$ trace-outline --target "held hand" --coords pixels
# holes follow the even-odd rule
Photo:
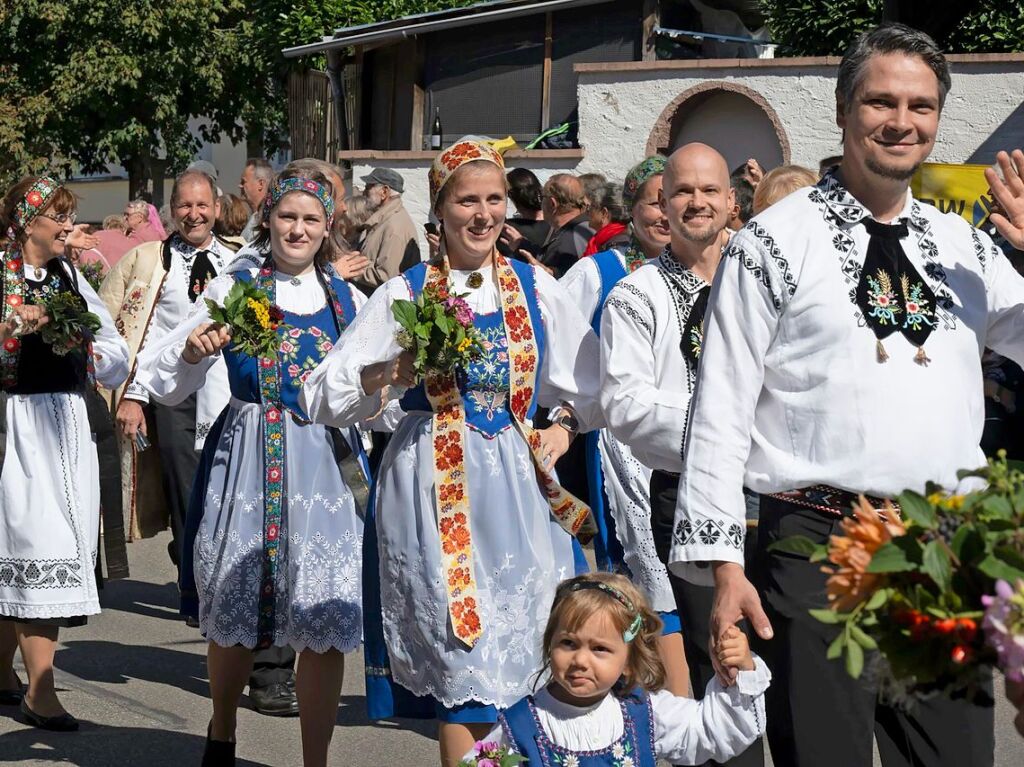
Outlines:
[[[415,357],[410,351],[403,351],[396,357],[390,360],[365,367],[361,374],[362,387],[365,394],[370,395],[381,391],[387,386],[409,388],[416,384],[417,380],[415,369]]]
[[[41,306],[24,304],[14,308],[11,315],[4,323],[0,324],[0,343],[9,339],[9,338],[28,334],[38,331],[41,327],[49,322],[49,318]]]
[[[225,325],[217,323],[204,323],[195,328],[189,336],[182,352],[182,359],[189,364],[196,364],[205,358],[214,355],[230,343],[231,339],[230,329]]]
[[[726,635],[727,629],[745,618],[749,620],[758,636],[766,640],[771,639],[773,635],[772,627],[763,609],[756,590],[746,577],[741,566],[731,562],[722,562],[714,564],[715,595],[711,616],[710,633],[712,642],[716,642]],[[716,654],[712,651],[711,656],[716,673],[724,685],[730,685],[735,679],[737,670],[725,668],[719,661]]]
[[[71,233],[66,237],[65,244],[66,248],[77,249],[86,249],[95,248],[100,242],[99,238],[94,234],[90,234],[86,231],[88,224],[77,224]]]
[[[340,278],[347,281],[359,277],[370,265],[369,259],[363,256],[360,251],[351,251],[340,256],[333,264],[335,270]]]
[[[122,399],[117,408],[116,421],[123,434],[130,440],[134,440],[136,433],[140,431],[144,435],[148,434],[142,405],[138,402],[130,399]]]
[[[545,468],[550,471],[561,456],[567,451],[572,440],[572,435],[564,428],[556,424],[538,431],[541,441],[540,452],[542,461]]]
[[[711,642],[710,650],[711,657],[716,658],[720,665],[731,672],[745,670],[749,671],[754,669],[754,662],[747,637],[736,625],[728,626],[717,643]]]
[[[1024,250],[1024,179],[1024,152],[1017,148],[1011,154],[1001,151],[995,156],[1003,176],[1002,180],[992,167],[985,169],[985,177],[1001,212],[993,212],[990,220],[1013,247]]]

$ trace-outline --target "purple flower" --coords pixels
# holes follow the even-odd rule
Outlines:
[[[499,762],[489,758],[482,758],[477,760],[477,767],[500,767]]]
[[[497,752],[499,748],[499,744],[496,742],[490,742],[478,741],[473,745],[478,756],[490,756]]]
[[[986,607],[982,625],[988,644],[996,650],[998,657],[998,664],[1008,680],[1017,683],[1024,683],[1024,581],[1018,580],[1016,589],[1004,580],[997,580],[994,596],[983,596],[982,600]]]
[[[464,299],[457,297],[451,297],[445,301],[446,310],[453,311],[457,322],[465,328],[472,326],[474,318],[474,313]]]

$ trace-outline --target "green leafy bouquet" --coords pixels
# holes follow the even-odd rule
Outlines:
[[[73,351],[84,350],[84,345],[90,341],[101,326],[101,321],[98,315],[89,311],[84,300],[76,294],[69,291],[57,291],[41,302],[50,321],[39,329],[41,339],[50,346],[56,355],[64,356]]]
[[[228,327],[231,332],[233,345],[239,352],[255,358],[276,358],[280,344],[278,331],[289,327],[283,323],[284,317],[282,310],[271,302],[266,292],[258,288],[252,282],[237,280],[224,299],[223,306],[210,299],[205,299],[212,320]]]
[[[927,488],[925,496],[908,490],[897,498],[901,514],[889,504],[877,511],[862,497],[853,518],[843,519],[843,535],[833,536],[826,547],[799,535],[775,543],[773,549],[809,556],[812,561],[827,561],[829,608],[810,612],[819,621],[836,626],[840,631],[827,650],[829,659],[844,659],[847,672],[856,679],[865,671],[866,652],[878,650],[879,663],[871,666],[884,696],[897,703],[926,693],[976,692],[984,667],[998,666],[1010,680],[1024,681],[1024,473],[1001,455],[979,471],[960,471],[960,479],[975,477],[985,481],[983,489],[963,495],[948,494],[935,485]]]
[[[94,290],[98,292],[102,284],[105,275],[105,271],[102,263],[98,261],[93,261],[85,263],[78,263],[78,270]]]
[[[483,346],[480,336],[473,324],[474,314],[462,295],[452,295],[445,285],[427,285],[415,301],[396,299],[392,305],[392,313],[401,328],[396,334],[396,341],[401,348],[415,354],[415,371],[420,378],[428,371],[447,373],[459,367],[465,367],[481,353]]]

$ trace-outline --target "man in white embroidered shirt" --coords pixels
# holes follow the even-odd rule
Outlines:
[[[727,247],[709,300],[703,349],[679,487],[670,568],[684,579],[716,585],[712,636],[746,616],[764,642],[762,653],[776,678],[768,702],[768,738],[775,763],[791,766],[869,767],[875,732],[883,765],[992,765],[995,757],[991,700],[936,697],[900,713],[878,701],[868,682],[849,679],[842,664],[825,658],[836,629],[813,620],[807,609],[826,606],[825,579],[820,564],[766,549],[775,541],[798,533],[825,543],[858,493],[890,499],[905,489],[923,490],[929,480],[954,489],[957,470],[985,463],[979,445],[984,415],[980,361],[985,346],[1019,362],[1024,361],[1024,282],[987,236],[960,219],[914,200],[908,189],[911,176],[932,150],[950,77],[945,59],[929,37],[902,25],[886,25],[860,37],[844,55],[837,79],[837,124],[843,131],[843,160],[814,187],[797,191],[750,221]],[[743,570],[743,549],[728,532],[744,522],[743,485],[762,494],[757,552],[748,579]]]

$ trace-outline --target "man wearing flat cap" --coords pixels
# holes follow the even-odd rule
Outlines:
[[[365,185],[364,193],[373,212],[367,221],[367,228],[361,249],[363,256],[369,259],[370,264],[362,275],[352,281],[365,291],[370,293],[385,282],[421,261],[415,225],[403,205],[401,196],[404,190],[404,181],[401,175],[392,169],[378,168],[362,178]]]

